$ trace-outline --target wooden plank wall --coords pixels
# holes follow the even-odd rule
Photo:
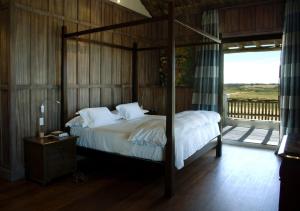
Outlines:
[[[9,134],[9,8],[4,8],[0,10],[0,176],[4,178],[8,178],[9,176],[10,161]]]
[[[60,128],[60,107],[55,101],[60,99],[60,86],[61,26],[66,25],[69,32],[133,20],[143,17],[126,9],[105,0],[16,0],[15,7],[14,21],[15,25],[13,50],[12,67],[16,75],[16,111],[17,119],[16,125],[15,158],[17,163],[15,172],[24,172],[23,165],[23,137],[36,135],[38,130],[39,107],[43,102],[46,107],[45,123],[47,132]],[[68,69],[68,105],[69,117],[73,116],[76,111],[85,107],[106,106],[113,108],[116,104],[131,102],[131,52],[114,48],[69,40],[67,61]],[[156,23],[148,25],[95,34],[82,37],[99,41],[112,42],[132,47],[134,40],[141,45],[148,46],[155,32]],[[157,62],[151,59],[153,52],[140,55],[141,62],[147,66],[140,66],[139,71],[149,70],[156,71]],[[20,173],[19,177],[24,176]]]
[[[165,106],[166,94],[166,88],[160,86],[159,75],[160,63],[158,62],[151,66],[146,63],[143,59],[148,57],[153,58],[147,62],[160,61],[160,56],[165,55],[165,51],[147,51],[145,52],[141,52],[137,55],[139,56],[138,63],[138,69],[142,69],[142,67],[145,67],[144,71],[139,75],[140,90],[139,97],[139,101],[145,109],[151,110],[158,114],[166,114]],[[176,87],[176,112],[178,112],[186,110],[191,109],[192,99],[192,83],[187,87]],[[195,33],[179,25],[175,25],[176,43],[177,44],[199,42],[199,39],[202,37]],[[159,35],[155,34],[151,37],[159,42],[154,45],[158,46],[159,44],[166,45],[167,39],[167,27],[166,22],[157,25],[158,29]],[[200,28],[201,21],[199,14],[194,14],[192,15],[181,15],[178,19],[195,27]],[[148,68],[151,67],[152,69]]]
[[[157,86],[153,85],[155,86],[146,86],[141,88],[141,92],[140,95],[139,100],[145,109],[149,109],[153,111],[157,114],[165,115],[166,113],[165,106],[166,100],[165,102],[166,96],[166,89],[165,87]],[[192,97],[192,88],[188,87],[176,87],[176,112],[180,112],[182,111],[191,109]]]
[[[226,8],[220,10],[220,27],[223,34],[223,38],[230,37],[235,37],[256,35],[269,34],[274,33],[278,33],[282,32],[283,26],[284,6],[283,2],[267,2],[267,3],[252,5],[238,6]]]

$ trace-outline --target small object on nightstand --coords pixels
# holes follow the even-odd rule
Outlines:
[[[44,137],[44,132],[45,128],[44,121],[44,116],[45,108],[43,103],[40,107],[40,111],[39,124],[39,136],[40,138]]]
[[[56,138],[60,138],[67,137],[70,135],[66,132],[60,131],[54,131],[50,133],[51,134],[47,136],[49,137],[52,136]]]
[[[62,131],[53,131],[49,134],[56,136],[60,136],[59,135],[65,132]]]
[[[76,143],[77,137],[73,136],[69,136],[67,137],[63,137],[59,139],[51,137],[29,137],[24,139],[24,154],[26,175],[27,179],[33,180],[38,182],[42,184],[47,184],[52,180],[58,177],[76,172],[77,165],[76,156]]]

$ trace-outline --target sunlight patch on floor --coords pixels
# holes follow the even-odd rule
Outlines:
[[[223,128],[223,140],[226,141],[235,141],[248,143],[259,144],[263,144],[275,146],[278,145],[279,139],[279,131],[277,130],[269,129],[261,129],[252,127],[241,127],[227,126]]]

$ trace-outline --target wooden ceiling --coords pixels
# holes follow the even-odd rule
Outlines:
[[[202,10],[214,8],[218,8],[234,6],[240,5],[251,4],[256,4],[262,2],[266,2],[266,0],[174,0],[175,4],[176,10],[175,9],[177,15],[180,15],[184,13],[193,13],[198,12]],[[167,12],[167,8],[168,2],[171,0],[141,0],[141,1],[152,16],[157,16],[168,13]],[[279,0],[273,0],[275,1],[281,1]],[[269,0],[269,2],[272,1],[272,0]]]

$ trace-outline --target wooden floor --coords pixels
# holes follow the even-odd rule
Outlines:
[[[278,175],[280,161],[271,150],[247,148],[225,145],[221,159],[216,159],[213,151],[178,173],[177,178],[177,193],[172,199],[164,199],[163,194],[163,178],[160,173],[160,169],[151,165],[138,165],[132,166],[123,164],[120,170],[110,168],[99,160],[96,164],[98,170],[82,162],[80,168],[88,175],[88,182],[80,184],[74,184],[71,175],[57,180],[46,187],[27,181],[12,183],[0,180],[0,211],[13,210],[21,210],[40,211],[47,210],[55,211],[82,210],[86,211],[93,210],[169,210],[234,211],[274,211],[278,209],[279,184]]]

